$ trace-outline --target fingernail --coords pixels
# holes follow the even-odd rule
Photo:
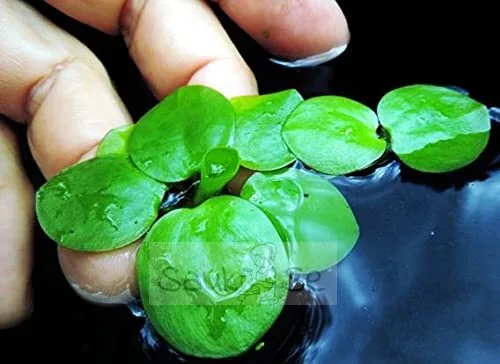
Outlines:
[[[131,292],[130,288],[128,286],[121,292],[119,294],[110,296],[101,291],[94,292],[90,291],[90,287],[82,287],[75,283],[69,283],[73,289],[80,297],[89,302],[98,305],[107,306],[111,306],[123,304],[126,304],[136,299]]]
[[[111,252],[97,253],[89,253],[73,251],[62,247],[58,247],[58,256],[61,269],[68,283],[79,296],[85,300],[98,305],[111,305],[126,304],[132,300],[138,295],[136,287],[135,272],[135,256],[140,244],[132,244],[117,250]]]
[[[282,60],[271,58],[270,57],[270,61],[274,63],[285,67],[294,68],[298,68],[313,67],[325,63],[334,59],[344,53],[347,48],[348,44],[346,44],[332,48],[331,50],[318,54],[310,56],[305,58],[292,61]]]

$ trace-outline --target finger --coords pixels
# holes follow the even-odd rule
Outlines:
[[[275,62],[294,67],[303,66],[313,66],[335,58],[345,50],[350,37],[349,31],[345,17],[337,3],[333,0],[212,0],[219,3],[223,10],[261,45],[273,54],[283,60],[273,59]],[[45,0],[72,17],[106,32],[114,34],[120,30],[119,21],[121,14],[125,18],[129,17],[128,9],[140,9],[144,6],[145,0],[87,0],[84,5],[77,1],[53,0]],[[160,18],[168,14],[159,13]],[[178,0],[188,3],[190,0]],[[136,15],[131,17],[137,19]]]
[[[82,44],[49,22],[24,3],[11,0],[0,0],[0,11],[2,15],[0,45],[0,111],[14,119],[28,123],[30,145],[34,157],[46,177],[51,177],[63,168],[76,163],[83,156],[88,156],[90,152],[112,128],[131,122],[130,117],[115,92],[102,65]],[[120,266],[114,265],[113,261],[105,260],[93,267],[99,272],[105,272],[102,283],[98,288],[103,292],[115,292],[118,288],[115,283],[127,280],[129,277]],[[3,193],[2,207],[9,206],[9,214],[12,209],[13,200],[18,194]],[[21,226],[21,220],[9,222],[17,228],[8,230],[13,234],[19,234],[27,229],[16,226],[14,222]],[[79,275],[73,273],[70,268],[63,270],[68,280]],[[76,271],[81,266],[74,261]]]
[[[120,0],[112,0],[104,1],[106,5],[102,6],[103,1],[90,0],[84,2],[76,1],[49,0],[50,3],[67,14],[84,22],[106,30],[120,28],[129,47],[130,53],[156,96],[162,98],[180,86],[188,84],[202,84],[215,88],[229,97],[257,93],[257,86],[254,76],[234,46],[208,5],[202,0]],[[104,28],[101,24],[107,24]]]
[[[139,247],[139,243],[135,243],[114,251],[102,253],[93,253],[77,252],[61,247],[58,249],[59,261],[63,272],[75,291],[83,298],[94,303],[104,305],[112,305],[129,302],[137,295],[137,291],[135,275],[135,266],[136,254]]]
[[[120,30],[119,21],[122,7],[127,0],[78,0],[74,1],[62,0],[45,0],[45,1],[73,18],[93,27],[109,34],[119,34]]]
[[[8,129],[4,122],[0,118],[0,329],[16,325],[31,313],[31,276],[32,254],[31,243],[33,218],[32,214],[33,195],[32,188],[22,170],[14,135]]]
[[[162,97],[183,84],[202,84],[216,88],[228,97],[256,93],[257,89],[255,78],[239,54],[216,17],[206,3],[201,0],[148,0],[128,1],[123,10],[122,17],[123,31],[129,45],[130,52],[157,96]]]
[[[275,60],[279,63],[290,66],[313,66],[333,59],[344,51],[349,40],[350,36],[346,19],[337,3],[333,0],[219,0],[218,2],[223,10],[243,29],[265,48],[283,61]],[[286,60],[296,60],[292,62]]]
[[[3,6],[2,13],[6,14],[6,29],[12,30],[14,35],[22,34],[22,37],[7,37],[1,48],[5,56],[0,58],[6,63],[0,67],[7,81],[0,90],[0,96],[7,95],[9,90],[18,90],[10,95],[11,101],[0,104],[4,111],[21,119],[31,120],[30,127],[31,145],[35,155],[45,175],[49,177],[65,166],[70,165],[98,142],[111,127],[128,121],[128,117],[117,99],[101,66],[88,52],[84,47],[66,34],[61,32],[26,6],[8,0]],[[93,254],[83,255],[59,248],[59,256],[65,275],[79,293],[94,301],[102,301],[104,296],[109,296],[108,302],[117,302],[126,298],[126,291],[135,293],[135,280],[126,263],[116,264],[120,259],[118,254],[105,255]],[[65,143],[67,139],[74,140],[71,150],[61,153],[56,144]],[[56,142],[49,148],[44,147],[48,136],[47,129],[55,133]],[[67,108],[67,112],[62,113],[65,120],[72,121],[61,125],[61,115],[54,112],[56,103],[61,113],[61,107]],[[20,52],[16,53],[15,43],[24,45],[32,53]],[[28,68],[28,74],[21,72],[24,68],[17,65],[34,63],[39,68]],[[37,33],[41,33],[45,42],[43,49],[35,42]],[[82,124],[86,126],[79,131],[80,139],[75,140],[72,132]],[[207,82],[201,72],[190,81]],[[57,133],[61,134],[61,130],[70,136],[58,141]],[[140,9],[129,9],[132,15],[139,16]],[[80,82],[89,82],[77,87],[73,87]],[[59,151],[54,155],[49,153],[54,149]],[[31,95],[25,100],[21,95]],[[225,63],[217,58],[214,62]],[[32,130],[39,124],[37,131]],[[130,260],[132,254],[126,254]],[[55,136],[48,139],[53,141]],[[45,133],[45,137],[38,136]],[[107,272],[101,274],[95,272]]]
[[[2,20],[0,27],[3,35],[0,39],[0,111],[15,120],[27,122],[29,126],[29,141],[33,155],[44,175],[49,178],[63,168],[75,163],[86,153],[95,146],[110,129],[131,122],[130,117],[115,92],[103,66],[86,47],[42,17],[22,2],[14,0],[1,0],[0,5]]]

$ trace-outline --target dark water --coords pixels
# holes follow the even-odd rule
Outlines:
[[[276,324],[266,336],[264,349],[240,358],[239,363],[428,363],[487,364],[500,362],[500,125],[494,121],[494,132],[488,149],[477,163],[458,173],[434,176],[412,172],[391,161],[364,175],[336,178],[332,182],[341,189],[351,204],[361,226],[361,238],[355,249],[336,269],[322,274],[316,283],[305,283],[295,303],[286,307]],[[314,69],[286,70],[266,61],[267,55],[225,19],[225,23],[257,76],[263,93],[294,87],[306,97],[327,94],[344,95],[374,107],[383,95],[395,87],[415,83],[426,83],[460,87],[488,106],[500,106],[500,80],[497,60],[491,53],[500,37],[487,17],[495,12],[480,5],[441,1],[364,3],[342,1],[351,25],[353,41],[347,52],[338,60]],[[175,354],[165,345],[158,346],[153,333],[144,328],[144,318],[132,315],[128,307],[107,308],[90,305],[75,295],[65,281],[57,265],[55,246],[37,229],[35,269],[33,275],[35,306],[33,318],[17,329],[4,332],[0,344],[1,350],[14,349],[17,359],[28,353],[42,359],[92,363],[161,363],[198,362]],[[103,60],[120,94],[136,119],[156,102],[147,91],[121,42],[79,25],[36,1],[31,1],[55,21],[80,38]],[[27,154],[25,160],[35,186],[44,182]],[[481,21],[473,26],[474,19]]]

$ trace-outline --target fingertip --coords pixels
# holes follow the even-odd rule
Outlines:
[[[264,0],[222,0],[218,2],[223,10],[261,45],[278,59],[295,61],[318,55],[323,55],[323,60],[329,60],[324,54],[334,57],[340,54],[338,50],[346,47],[350,40],[350,33],[346,18],[337,2],[330,0],[278,0],[271,2]]]
[[[20,325],[31,318],[33,311],[32,284],[26,284],[23,291],[18,288],[20,287],[12,287],[16,292],[15,302],[11,297],[9,304],[4,307],[0,303],[0,330],[10,329]]]
[[[119,25],[120,10],[128,0],[108,0],[104,1],[100,0],[70,1],[64,0],[44,0],[59,10],[75,19],[111,35],[115,35],[119,34]]]
[[[340,46],[333,48],[325,52],[316,54],[303,58],[294,60],[290,60],[274,58],[270,58],[270,61],[276,64],[287,67],[291,68],[312,67],[325,63],[338,57],[347,50],[348,43]]]
[[[80,297],[92,303],[100,305],[115,305],[127,303],[131,301],[138,295],[135,272],[135,264],[136,254],[139,247],[139,241],[114,251],[98,253],[94,253],[74,251],[63,247],[58,247],[58,256],[60,265],[63,273],[70,285]]]

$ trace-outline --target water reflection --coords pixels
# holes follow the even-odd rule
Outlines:
[[[333,184],[344,192],[348,190],[353,191],[357,191],[357,193],[362,194],[365,198],[374,199],[378,199],[389,193],[392,187],[400,180],[401,168],[400,164],[396,161],[392,161],[377,168],[372,173],[365,175],[354,175],[348,176],[330,177],[329,179]]]
[[[492,121],[496,122],[500,122],[500,108],[498,107],[492,107],[488,110],[489,112],[489,114]]]
[[[339,277],[340,283],[343,287],[346,293],[347,299],[351,302],[351,306],[355,309],[367,309],[373,307],[374,301],[370,294],[373,290],[369,288],[374,286],[374,282],[367,274],[366,265],[364,264],[362,255],[349,260],[346,264],[342,264]]]

